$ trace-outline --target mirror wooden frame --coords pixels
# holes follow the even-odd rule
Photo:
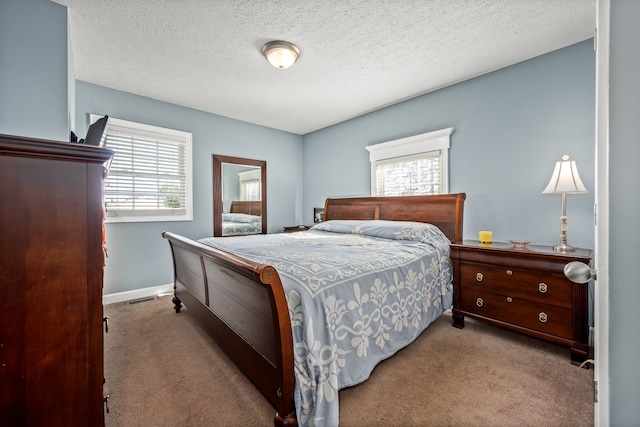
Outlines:
[[[213,176],[213,236],[223,236],[222,231],[222,215],[224,208],[222,194],[222,179],[223,181],[222,167],[224,163],[259,167],[261,171],[261,211],[262,223],[261,234],[267,234],[267,191],[266,168],[266,161],[236,157],[212,154],[213,166],[212,172]]]

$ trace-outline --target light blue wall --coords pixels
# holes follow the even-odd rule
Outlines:
[[[73,51],[71,43],[70,29],[67,25],[67,38],[68,42],[67,53],[67,58],[68,76],[67,80],[68,90],[68,113],[69,127],[70,131],[76,132],[75,119],[75,114],[76,110],[75,105],[76,94],[75,91],[76,84],[74,68],[73,55]]]
[[[451,138],[450,161],[450,192],[464,192],[468,195],[465,207],[464,238],[477,239],[477,230],[493,230],[495,240],[526,239],[542,244],[558,244],[561,207],[561,196],[541,194],[551,175],[556,161],[565,153],[576,161],[582,178],[590,193],[585,195],[568,196],[569,244],[593,248],[594,240],[593,216],[595,112],[595,56],[592,39],[551,53],[345,122],[304,136],[304,195],[303,212],[305,223],[312,223],[313,207],[321,207],[326,197],[370,195],[370,161],[365,146],[449,127],[455,128]]]
[[[240,173],[258,169],[257,167],[251,166],[246,166],[231,164],[223,164],[222,179],[222,190],[224,210],[225,213],[230,213],[231,203],[236,200],[240,200],[241,191],[240,178],[238,174]],[[267,183],[268,185],[268,178]]]
[[[68,114],[67,17],[67,8],[47,0],[0,0],[0,133],[64,141],[69,141]]]
[[[212,153],[267,161],[267,188],[268,232],[281,231],[283,226],[299,223],[296,213],[300,212],[301,202],[302,151],[300,136],[247,123],[82,82],[76,82],[76,123],[79,137],[84,137],[91,113],[189,132],[193,135],[194,220],[185,222],[167,222],[107,224],[108,258],[105,273],[104,293],[109,294],[170,283],[173,279],[173,270],[168,243],[161,236],[162,231],[169,230],[193,238],[212,235],[213,226],[212,185]]]
[[[610,92],[609,154],[610,158],[609,173],[609,201],[610,205],[609,220],[609,323],[610,426],[640,426],[640,365],[637,358],[640,353],[640,334],[637,329],[640,322],[640,283],[637,265],[640,255],[640,228],[638,224],[640,208],[640,173],[639,169],[640,149],[640,56],[637,51],[640,38],[640,2],[633,0],[612,0],[610,19]]]

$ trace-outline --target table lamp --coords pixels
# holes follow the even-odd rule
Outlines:
[[[542,193],[545,194],[562,194],[562,210],[560,232],[561,243],[553,247],[556,252],[569,252],[574,251],[577,249],[567,244],[567,231],[566,198],[567,194],[583,194],[588,192],[580,177],[574,160],[570,161],[568,155],[564,155],[561,161],[557,161],[551,178],[547,186]]]

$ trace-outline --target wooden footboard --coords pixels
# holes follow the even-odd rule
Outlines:
[[[174,309],[179,313],[182,301],[207,332],[262,393],[276,409],[274,421],[276,425],[292,426],[297,424],[293,403],[294,378],[293,363],[293,345],[290,319],[287,304],[279,275],[273,267],[253,262],[213,248],[166,231],[162,234],[170,243],[174,261],[175,283]]]

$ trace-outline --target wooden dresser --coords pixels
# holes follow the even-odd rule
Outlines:
[[[103,311],[102,302],[103,264],[102,226],[103,216],[102,193],[103,165],[112,155],[112,151],[101,148],[67,143],[0,135],[0,416],[2,425],[19,426],[103,426]]]
[[[571,349],[571,359],[573,364],[580,364],[589,357],[588,334],[588,292],[587,285],[573,283],[564,276],[563,267],[571,261],[579,261],[589,264],[592,255],[590,250],[582,249],[569,253],[557,253],[550,246],[529,245],[524,249],[514,249],[510,243],[496,242],[489,245],[481,245],[476,241],[466,241],[461,244],[451,244],[454,280],[454,300],[453,317],[454,327],[463,328],[465,316],[486,321],[522,333],[567,346]]]

